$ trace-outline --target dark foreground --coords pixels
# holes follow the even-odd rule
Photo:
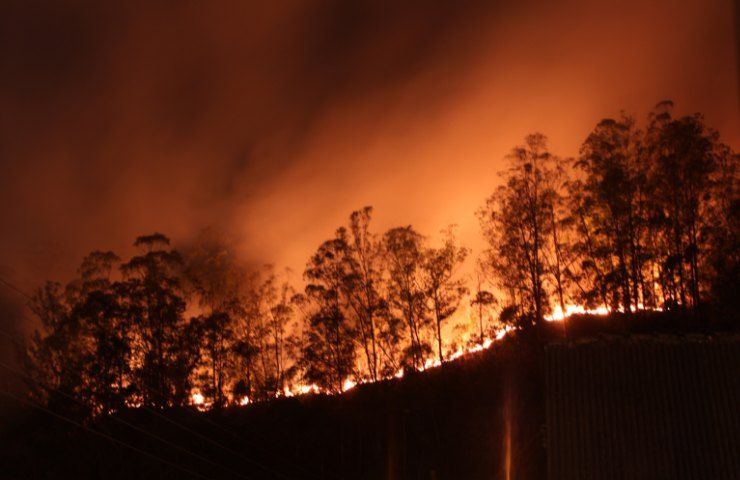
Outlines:
[[[595,367],[577,361],[567,368],[570,377],[553,399],[552,377],[552,359],[563,360],[562,354],[552,355],[553,348],[572,348],[586,344],[597,350],[641,338],[670,338],[676,344],[722,340],[722,358],[730,367],[739,360],[736,334],[690,319],[678,319],[661,315],[638,320],[582,318],[571,322],[567,340],[557,324],[535,338],[510,338],[485,351],[428,371],[391,381],[359,386],[341,396],[305,396],[216,412],[200,413],[183,409],[161,412],[130,410],[88,425],[95,432],[70,425],[43,412],[21,409],[4,399],[3,408],[15,408],[0,435],[0,478],[227,478],[408,479],[547,478],[562,478],[557,472],[586,479],[599,469],[598,462],[620,459],[606,450],[613,449],[613,423],[585,424],[579,409],[568,408],[568,394],[583,392],[580,405],[591,406],[589,388],[599,384],[598,393],[608,392],[610,398],[598,397],[604,405],[620,404],[613,399],[621,394],[633,400],[643,394],[661,397],[668,385],[696,383],[660,378],[638,385],[610,384],[608,362]],[[733,442],[740,425],[727,425],[719,441],[700,427],[716,402],[731,402],[738,382],[728,389],[703,384],[708,394],[695,390],[698,411],[678,409],[685,416],[656,434],[650,421],[630,425],[635,435],[666,442],[693,449],[695,463],[702,467],[701,444],[693,443],[690,435],[702,435],[711,442]],[[660,445],[646,445],[640,462],[663,461]],[[600,455],[567,456],[575,447],[581,452],[595,444]],[[634,418],[636,412],[623,411],[594,418]],[[586,458],[592,470],[579,473],[579,458]],[[730,458],[720,468],[732,469],[735,460],[730,453]],[[641,368],[639,359],[630,358],[633,370]],[[619,478],[642,478],[623,471]],[[554,424],[552,406],[559,405]],[[548,436],[546,425],[557,429]],[[569,450],[560,436],[573,444]]]

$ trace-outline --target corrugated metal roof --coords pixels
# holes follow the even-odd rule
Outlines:
[[[715,336],[641,336],[602,338],[596,340],[548,345],[546,359],[546,395],[548,475],[550,479],[680,479],[740,479],[740,337],[731,335]]]

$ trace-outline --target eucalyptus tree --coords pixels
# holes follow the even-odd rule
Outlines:
[[[469,249],[457,245],[452,228],[446,231],[442,246],[436,248],[432,247],[426,248],[422,251],[421,282],[426,298],[428,309],[431,313],[434,321],[438,358],[440,363],[444,362],[442,324],[452,316],[458,309],[462,300],[469,292],[465,279],[459,276],[459,269],[469,254]]]
[[[347,263],[342,260],[346,256],[347,246],[344,235],[340,234],[333,239],[323,242],[307,264],[304,274],[307,284],[305,288],[306,324],[299,362],[303,369],[305,379],[327,390],[341,392],[344,381],[355,373],[355,348],[356,334],[342,307],[342,286],[349,274]]]
[[[711,217],[707,212],[712,204],[722,200],[713,197],[716,173],[722,164],[722,155],[726,152],[717,132],[705,125],[703,117],[699,114],[676,118],[672,116],[672,102],[666,101],[658,104],[650,116],[645,141],[645,160],[650,165],[648,182],[651,194],[652,214],[659,234],[666,248],[662,265],[664,275],[669,281],[668,288],[669,304],[679,304],[684,307],[697,306],[701,300],[704,255],[708,247],[704,241]]]
[[[483,267],[479,264],[476,269],[475,276],[475,288],[473,296],[470,300],[470,305],[475,313],[478,321],[478,334],[477,343],[482,346],[484,343],[486,335],[490,327],[485,324],[490,323],[486,321],[486,314],[490,315],[490,310],[497,302],[495,295],[490,291],[484,288],[485,283]]]
[[[484,236],[488,243],[487,262],[502,288],[510,294],[510,302],[520,305],[520,309],[530,315],[535,326],[541,323],[548,308],[548,294],[545,284],[547,274],[546,253],[550,246],[552,230],[552,202],[555,195],[557,160],[548,150],[546,137],[540,133],[526,136],[524,144],[514,148],[508,157],[511,166],[504,173],[504,182],[487,200],[485,206],[478,212]]]
[[[351,213],[348,230],[340,229],[337,234],[343,238],[346,249],[342,259],[346,264],[347,274],[342,283],[342,293],[347,314],[353,318],[355,327],[362,345],[370,381],[379,380],[379,371],[382,359],[378,340],[379,330],[385,317],[386,303],[380,292],[382,281],[382,244],[369,228],[372,217],[372,207],[366,207]]]
[[[643,278],[644,240],[642,233],[645,222],[644,214],[645,176],[639,161],[640,132],[636,130],[634,120],[628,116],[617,120],[606,119],[599,122],[580,147],[580,156],[574,165],[586,176],[580,185],[581,212],[586,212],[583,221],[588,223],[592,242],[597,243],[603,247],[594,251],[604,269],[599,278],[609,283],[600,287],[611,292],[609,306],[630,313],[644,298]]]
[[[141,251],[120,267],[125,279],[123,283],[123,307],[130,321],[135,325],[134,332],[132,376],[138,396],[146,406],[165,407],[185,403],[190,395],[190,374],[197,361],[197,347],[190,324],[184,317],[186,303],[181,279],[183,262],[179,252],[170,248],[170,240],[160,233],[137,237],[134,245]]]
[[[292,352],[292,346],[294,342],[294,332],[295,328],[291,328],[295,313],[294,302],[295,292],[287,280],[280,281],[270,267],[261,289],[264,317],[263,324],[265,328],[266,340],[265,344],[270,353],[274,370],[274,391],[279,394],[284,390],[286,382],[292,378],[294,369],[292,365],[287,365]]]
[[[410,226],[393,228],[385,233],[383,239],[387,272],[387,291],[390,314],[403,321],[408,329],[409,344],[404,353],[404,360],[406,365],[415,369],[421,369],[432,350],[425,333],[431,322],[426,301],[426,293],[422,280],[424,257],[423,237]]]

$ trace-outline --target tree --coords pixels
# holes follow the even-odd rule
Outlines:
[[[31,306],[42,321],[43,330],[35,332],[27,357],[36,395],[52,408],[58,408],[82,415],[107,413],[124,407],[129,390],[130,354],[129,326],[120,313],[119,284],[110,280],[111,271],[119,259],[113,252],[94,251],[85,257],[78,271],[80,276],[69,283],[63,291],[60,284],[48,283],[33,296]],[[84,412],[80,405],[85,405]]]
[[[642,265],[645,256],[642,235],[644,220],[645,175],[638,159],[639,133],[634,126],[634,120],[628,116],[618,120],[608,119],[602,120],[587,138],[580,150],[580,157],[574,165],[586,175],[584,181],[579,184],[582,219],[588,226],[582,227],[589,230],[590,241],[603,246],[597,250],[592,250],[592,254],[597,254],[604,271],[600,273],[599,280],[609,282],[600,287],[613,292],[607,305],[629,313],[641,303],[640,297],[645,298]]]
[[[422,253],[422,283],[428,304],[428,308],[432,313],[436,328],[435,332],[437,343],[438,358],[440,363],[444,363],[442,323],[456,312],[463,297],[469,292],[465,284],[465,280],[456,276],[458,269],[464,262],[469,252],[466,248],[457,246],[453,231],[450,227],[446,232],[443,245],[438,248],[425,248]]]
[[[227,312],[235,318],[242,316],[245,291],[249,280],[247,270],[240,262],[233,244],[224,234],[212,229],[206,229],[201,231],[193,246],[184,254],[183,276],[187,287],[196,294],[199,306],[210,313]]]
[[[740,155],[733,152],[728,146],[721,146],[718,150],[718,167],[712,179],[712,201],[707,205],[705,213],[708,226],[705,230],[707,248],[705,274],[708,287],[708,298],[718,312],[715,314],[726,321],[737,323],[740,316],[740,302],[736,293],[737,286],[740,282],[740,197],[738,185],[738,166],[740,162]]]
[[[406,366],[419,370],[424,366],[425,360],[431,352],[431,348],[424,335],[424,331],[430,324],[426,302],[426,295],[421,281],[422,267],[424,259],[422,242],[424,238],[410,226],[393,228],[385,233],[383,240],[388,273],[388,300],[391,310],[391,314],[402,320],[408,328],[409,344],[404,354]]]
[[[256,313],[249,311],[256,304],[258,295],[250,284],[256,280],[251,277],[247,269],[240,261],[233,244],[225,235],[212,229],[206,229],[201,232],[193,246],[186,252],[184,274],[189,290],[194,292],[200,308],[205,312],[193,320],[201,340],[200,350],[202,354],[196,378],[201,385],[200,390],[217,406],[222,406],[230,400],[245,397],[253,398],[254,364],[259,351],[255,344]]]
[[[375,381],[379,380],[379,371],[378,321],[382,319],[385,303],[378,290],[382,280],[381,262],[382,250],[380,243],[370,231],[369,226],[372,215],[372,207],[366,207],[351,213],[348,231],[340,230],[337,234],[345,237],[344,242],[347,248],[343,259],[347,265],[347,275],[344,279],[342,287],[346,308],[354,319],[355,327],[361,340],[370,380]]]
[[[337,238],[323,242],[307,264],[304,276],[308,283],[305,289],[306,300],[310,305],[307,314],[303,345],[300,362],[304,372],[304,378],[330,391],[340,392],[344,381],[353,373],[355,361],[355,351],[354,340],[356,335],[343,312],[341,304],[341,290],[343,281],[348,277],[347,263],[342,261],[348,248],[341,233]]]
[[[492,292],[483,289],[484,283],[484,276],[479,264],[476,273],[475,293],[470,302],[471,307],[475,310],[477,314],[479,334],[477,343],[482,346],[484,344],[486,332],[488,330],[485,326],[485,314],[491,307],[497,303],[495,296]]]
[[[199,376],[202,393],[211,400],[211,404],[216,408],[222,408],[227,402],[226,387],[229,382],[230,372],[233,367],[231,354],[233,349],[234,339],[233,321],[227,312],[216,312],[208,315],[203,315],[193,319],[193,327],[199,340],[199,358],[198,365],[201,369]]]
[[[84,396],[85,381],[84,376],[85,361],[88,357],[89,346],[81,332],[82,328],[77,318],[70,315],[70,307],[59,283],[48,282],[35,292],[31,299],[30,306],[35,315],[41,320],[42,329],[34,331],[25,359],[30,376],[33,380],[29,385],[32,394],[52,409],[84,417],[89,414],[91,407]],[[82,408],[70,397],[86,403],[89,408]]]
[[[547,149],[546,138],[541,133],[526,136],[524,145],[514,148],[509,156],[510,166],[506,173],[504,185],[500,186],[478,213],[484,235],[489,244],[487,263],[505,291],[510,291],[510,302],[521,305],[521,309],[530,313],[534,324],[538,325],[543,321],[548,305],[548,293],[544,286],[547,269],[545,257],[552,234],[552,203],[555,196],[557,160]]]
[[[294,313],[293,300],[295,292],[286,280],[279,284],[276,276],[271,270],[262,287],[262,299],[264,303],[265,331],[268,341],[267,349],[271,352],[274,368],[274,391],[278,394],[284,391],[286,380],[293,376],[293,368],[285,367],[290,348],[293,343],[293,335],[289,333],[289,324],[293,318]]]
[[[125,280],[123,284],[125,313],[135,326],[134,357],[133,377],[138,395],[143,404],[160,408],[184,403],[190,396],[190,374],[197,360],[197,345],[193,344],[193,331],[183,317],[186,304],[183,294],[180,275],[183,261],[178,251],[169,249],[169,239],[161,234],[137,237],[134,245],[141,250],[141,254],[133,257],[121,267]]]
[[[84,259],[78,271],[81,278],[68,288],[76,291],[76,300],[69,314],[76,317],[88,338],[89,348],[85,371],[87,390],[86,396],[96,412],[111,412],[124,407],[131,390],[131,324],[122,312],[121,303],[121,283],[111,281],[112,269],[120,263],[120,258],[112,252],[94,251]]]
[[[652,214],[666,249],[662,267],[671,304],[678,304],[684,307],[697,306],[701,300],[702,267],[706,246],[703,241],[703,234],[709,225],[705,222],[711,217],[704,214],[711,202],[716,201],[712,197],[713,178],[720,164],[723,147],[716,132],[705,125],[703,117],[699,114],[674,119],[671,114],[673,103],[668,101],[659,103],[651,115],[645,141],[645,158],[651,167],[648,173],[651,198]]]

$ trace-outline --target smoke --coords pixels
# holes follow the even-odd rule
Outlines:
[[[641,116],[660,99],[672,98],[682,112],[701,111],[734,147],[739,141],[737,70],[732,4],[724,0],[559,2],[532,0],[516,2],[421,0],[328,0],[265,2],[134,1],[130,2],[60,1],[6,1],[0,10],[0,214],[0,263],[13,281],[27,290],[44,278],[64,278],[92,248],[113,249],[126,256],[136,235],[160,230],[185,243],[203,227],[212,224],[236,236],[245,257],[301,269],[307,257],[356,207],[375,205],[377,230],[409,222],[431,236],[449,223],[457,223],[463,242],[475,247],[480,242],[474,212],[495,185],[504,154],[528,133],[539,130],[551,137],[554,152],[571,156],[594,123],[623,109]]]

